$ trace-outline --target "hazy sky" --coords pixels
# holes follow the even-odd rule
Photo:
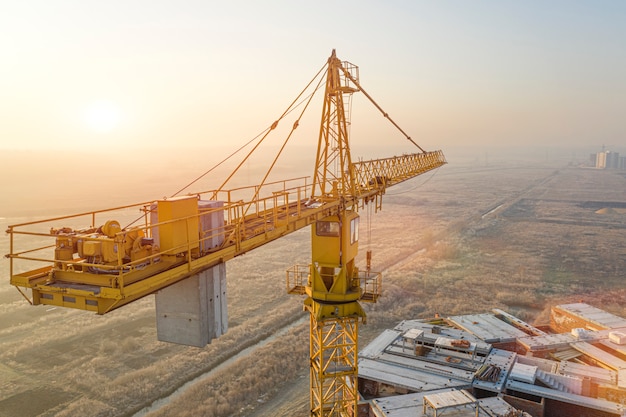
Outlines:
[[[92,152],[123,151],[145,146],[176,149],[183,147],[230,145],[247,141],[274,121],[326,61],[334,47],[341,58],[359,66],[362,85],[419,144],[428,149],[497,144],[532,145],[603,144],[617,146],[626,142],[626,2],[620,1],[292,1],[160,1],[20,0],[0,3],[0,149],[78,149]],[[354,98],[353,141],[385,143],[385,121],[373,111],[357,110],[371,107],[362,95]],[[313,108],[312,128],[316,131],[321,108]],[[315,134],[303,140],[317,141]]]

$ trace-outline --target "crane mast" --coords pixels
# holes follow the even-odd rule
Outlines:
[[[305,296],[304,308],[310,315],[310,416],[315,417],[358,417],[358,326],[367,318],[360,302],[376,302],[382,291],[382,275],[369,269],[361,270],[355,264],[359,239],[359,208],[372,203],[379,209],[387,188],[444,165],[446,161],[442,151],[426,152],[401,130],[359,85],[358,66],[337,59],[334,49],[327,62],[326,81],[313,180],[303,177],[270,182],[246,187],[205,191],[177,197],[11,225],[7,230],[10,240],[10,281],[29,303],[75,308],[104,314],[150,294],[157,294],[195,279],[220,270],[225,281],[225,263],[231,259],[308,226],[311,231],[311,264],[293,266],[286,271],[286,292]],[[351,96],[361,91],[407,139],[419,148],[420,152],[367,161],[352,162],[349,139]],[[141,224],[124,226],[112,217],[132,209],[142,211]]]
[[[350,148],[348,139],[349,121],[347,116],[351,95],[358,90],[350,85],[350,79],[344,75],[342,69],[344,64],[356,72],[357,67],[348,63],[343,63],[337,58],[334,49],[328,61],[327,77],[325,89],[314,176],[312,188],[312,198],[337,200],[341,196],[350,196],[355,194],[353,172],[350,171],[351,162]]]
[[[311,242],[312,260],[308,268],[295,266],[288,273],[307,275],[306,282],[289,292],[306,295],[303,308],[310,314],[310,413],[312,417],[358,417],[358,335],[359,321],[365,322],[366,314],[358,301],[376,302],[381,293],[381,273],[370,271],[369,264],[365,271],[360,271],[354,262],[358,252],[359,206],[375,201],[378,209],[385,187],[420,174],[421,170],[430,169],[444,162],[441,154],[422,153],[376,161],[377,170],[372,170],[373,165],[352,164],[349,141],[349,104],[353,93],[361,91],[358,79],[358,66],[340,61],[333,50],[329,59],[311,200],[336,203],[328,215],[311,226]]]
[[[327,77],[317,152],[315,175],[312,187],[312,198],[324,201],[339,201],[335,212],[312,225],[312,260],[305,290],[307,297],[303,305],[310,315],[310,408],[311,416],[356,416],[358,399],[358,321],[366,318],[359,301],[363,295],[357,270],[354,264],[358,249],[358,214],[351,209],[359,201],[348,198],[356,195],[355,181],[350,152],[346,106],[357,89],[350,86],[350,79],[343,74],[344,64],[336,57],[334,49],[328,61]],[[369,279],[371,283],[381,282],[373,274]],[[357,67],[345,63],[351,70],[356,71]],[[380,288],[373,288],[377,296]]]

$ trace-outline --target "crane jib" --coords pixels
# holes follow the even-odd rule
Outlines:
[[[307,296],[303,307],[310,313],[311,371],[311,416],[321,417],[329,415],[356,416],[359,395],[357,355],[358,323],[366,318],[359,301],[375,302],[382,293],[381,273],[371,272],[369,252],[367,270],[360,270],[356,264],[358,245],[359,207],[374,202],[379,209],[385,189],[447,164],[442,150],[426,152],[401,129],[360,85],[357,66],[338,60],[334,50],[328,62],[326,85],[313,179],[302,177],[268,182],[269,174],[285,146],[299,124],[298,119],[260,184],[227,190],[224,186],[250,156],[251,151],[218,189],[194,193],[135,204],[12,225],[7,230],[10,241],[10,281],[31,304],[43,304],[86,310],[104,314],[150,294],[173,291],[175,300],[183,292],[182,285],[197,279],[225,286],[225,262],[305,227],[311,226],[311,264],[287,269],[287,292]],[[405,137],[422,152],[352,163],[349,143],[351,95],[361,91]],[[129,210],[141,211],[140,225],[122,227],[120,222]],[[157,328],[167,325],[167,313],[157,317]],[[257,149],[265,137],[278,126],[276,119],[253,150]],[[186,343],[201,346],[209,342],[203,338],[199,344]],[[170,303],[164,295],[162,305]],[[291,112],[291,106],[279,120]]]

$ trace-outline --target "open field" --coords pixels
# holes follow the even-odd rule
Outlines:
[[[373,269],[383,271],[384,294],[377,304],[367,306],[368,324],[361,327],[361,344],[402,319],[481,312],[500,307],[530,322],[542,321],[548,305],[582,299],[615,314],[626,315],[626,287],[623,282],[626,265],[626,178],[624,173],[576,168],[562,162],[518,162],[493,162],[488,166],[452,164],[389,190],[380,213],[368,215],[367,209],[362,211],[360,242],[362,266],[366,249],[373,250]],[[227,263],[230,331],[201,350],[156,341],[153,296],[101,317],[86,312],[29,306],[14,289],[9,288],[6,260],[2,261],[3,283],[0,287],[0,416],[197,416],[242,416],[257,417],[308,415],[308,321],[303,320],[302,299],[285,294],[285,269],[295,263],[308,263],[309,232],[305,229]],[[169,395],[186,382],[202,375],[195,383],[154,409],[140,411],[157,400]],[[2,253],[9,252],[3,239]]]

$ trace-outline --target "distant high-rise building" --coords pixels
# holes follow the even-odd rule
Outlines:
[[[606,168],[609,169],[619,169],[619,162],[620,158],[618,152],[614,152],[608,151],[606,153]]]
[[[595,154],[590,154],[590,162],[593,167],[600,169],[607,169],[626,170],[626,157],[620,157],[619,152],[605,151],[604,150]]]

